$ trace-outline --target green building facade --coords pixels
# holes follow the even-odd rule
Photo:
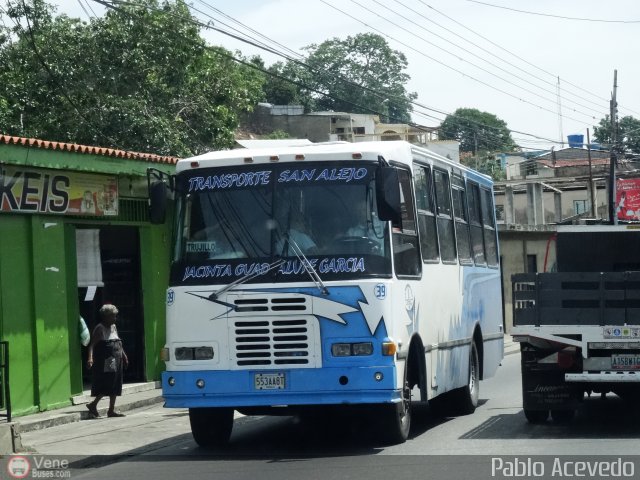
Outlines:
[[[17,416],[69,405],[73,396],[87,388],[91,378],[85,366],[86,350],[80,343],[80,315],[91,330],[98,321],[97,311],[103,303],[114,303],[120,310],[118,329],[131,364],[125,375],[125,382],[157,381],[163,368],[159,355],[165,336],[165,294],[168,278],[171,237],[171,224],[153,225],[148,220],[146,171],[150,167],[169,173],[175,169],[175,158],[0,135],[0,338],[9,344],[10,397],[13,414]]]

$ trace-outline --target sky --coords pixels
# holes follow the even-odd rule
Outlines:
[[[212,21],[217,28],[236,35],[247,35],[289,55],[304,54],[302,47],[336,37],[342,39],[362,32],[374,32],[384,36],[392,48],[406,54],[410,78],[407,90],[418,94],[412,117],[414,123],[434,127],[458,108],[475,108],[495,115],[507,123],[517,144],[526,149],[559,148],[568,135],[593,133],[593,126],[608,114],[616,69],[619,116],[640,116],[640,1],[633,0],[451,0],[191,0],[194,15],[204,21]],[[283,58],[216,31],[202,30],[202,34],[210,44],[219,45],[247,56],[259,54],[268,65]],[[87,18],[79,2],[88,2],[97,15],[105,10],[92,0],[57,0],[60,13]]]

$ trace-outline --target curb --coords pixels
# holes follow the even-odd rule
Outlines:
[[[17,420],[16,425],[18,434],[40,430],[56,426],[92,419],[86,407],[80,407],[83,408],[77,411],[61,413],[57,415],[50,416],[46,418],[36,419],[25,417],[24,421]],[[135,400],[117,405],[116,410],[123,412],[153,405],[164,401],[159,391],[152,396]],[[107,406],[97,409],[101,417],[106,416],[108,408]]]

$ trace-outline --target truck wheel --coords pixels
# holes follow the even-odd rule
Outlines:
[[[568,423],[575,417],[575,412],[574,408],[569,410],[551,410],[551,416],[554,422],[559,423]]]
[[[231,408],[189,408],[189,417],[192,434],[197,444],[202,447],[217,447],[226,445],[230,439],[233,424],[234,410]]]
[[[534,424],[540,424],[546,422],[549,415],[549,410],[536,410],[524,409],[524,413],[526,418],[529,423]]]
[[[405,365],[403,388],[401,401],[395,404],[382,406],[380,432],[384,442],[390,444],[397,444],[404,443],[407,439],[410,431],[411,423],[411,387],[409,384],[409,378],[413,378],[409,375],[409,363],[408,359]]]
[[[479,395],[479,380],[480,366],[478,352],[475,342],[471,342],[468,379],[467,385],[452,392],[454,407],[458,414],[465,415],[473,413],[478,405]]]

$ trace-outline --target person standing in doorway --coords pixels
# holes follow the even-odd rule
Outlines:
[[[119,338],[116,323],[118,316],[118,310],[116,306],[111,304],[104,304],[99,311],[100,322],[93,330],[88,348],[88,358],[87,363],[92,372],[92,380],[91,395],[95,397],[94,401],[88,404],[87,407],[92,417],[97,418],[99,414],[97,407],[98,402],[105,396],[109,397],[109,407],[107,417],[121,417],[125,415],[115,411],[116,397],[122,395],[123,369],[128,366],[128,358],[122,347],[122,340]]]

